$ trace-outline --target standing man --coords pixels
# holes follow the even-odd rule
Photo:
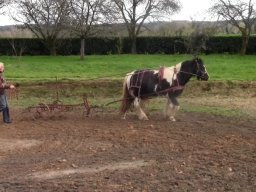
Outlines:
[[[15,86],[11,84],[11,85],[6,84],[3,74],[4,70],[4,64],[0,62],[0,111],[4,112],[3,113],[3,119],[4,123],[11,123],[11,119],[10,119],[8,103],[7,98],[5,94],[5,89],[15,89]]]

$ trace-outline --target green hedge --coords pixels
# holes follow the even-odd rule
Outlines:
[[[179,53],[181,54],[188,53],[188,49],[186,47],[184,43],[184,38],[180,37],[139,37],[137,40],[137,53],[142,54],[175,54]],[[120,39],[116,37],[110,38],[106,38],[95,37],[86,39],[85,48],[85,52],[87,55],[96,54],[112,54],[123,53],[125,54],[130,53],[130,42],[128,38],[124,38]],[[48,55],[49,51],[39,39],[0,39],[0,55],[14,55],[15,53],[11,45],[15,46],[17,52],[19,52],[22,47],[23,55]],[[206,48],[202,51],[207,54],[216,53],[229,53],[234,54],[239,53],[241,46],[241,37],[237,36],[222,36],[218,37],[212,37],[207,40],[206,44]],[[57,51],[58,55],[78,55],[80,51],[80,39],[58,39],[58,47]],[[254,36],[250,38],[250,39],[247,51],[248,54],[256,54],[256,37]]]

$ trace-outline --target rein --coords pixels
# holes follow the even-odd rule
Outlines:
[[[152,93],[148,94],[141,95],[141,96],[146,97],[148,98],[146,99],[152,99],[152,96],[156,95],[155,94],[159,96],[160,95],[164,93],[167,93],[171,91],[176,91],[184,89],[184,86],[179,86],[181,85],[177,86],[176,86],[168,88],[167,89]],[[134,98],[123,98],[125,99],[121,99],[115,100],[111,102],[105,104],[102,106],[108,106],[108,105],[116,103],[122,101],[128,100],[132,100]]]
[[[152,99],[154,95],[159,95],[167,93],[173,91],[173,92],[176,91],[183,90],[184,88],[184,86],[179,85],[179,81],[178,83],[177,81],[178,85],[172,87],[156,92],[148,94],[141,95],[139,96],[146,97],[146,99]],[[199,69],[199,65],[198,61],[196,61],[197,67],[197,74],[184,71],[179,70],[178,72],[175,66],[174,67],[174,74],[182,73],[187,74],[198,77],[203,77],[202,75],[198,75]],[[101,107],[107,106],[115,103],[127,100],[130,100],[134,98],[123,98],[125,99],[120,99],[112,101],[108,103],[102,105]],[[158,75],[159,80],[161,80],[163,77],[163,73],[164,67],[161,67],[158,71],[159,74]],[[138,74],[146,72],[144,71],[139,71],[141,72],[135,72]],[[128,76],[131,74],[127,74],[124,76]],[[154,69],[148,69],[151,70],[156,70]]]
[[[202,77],[198,75],[193,73],[183,71],[179,71],[179,72],[192,75],[193,76]]]
[[[202,77],[204,76],[197,75],[197,74],[184,71],[183,71],[179,70],[181,71],[177,71],[181,73],[187,74],[198,77]],[[163,76],[163,73],[162,75],[163,72],[162,73],[163,68],[162,66],[159,71],[161,74],[159,76],[160,80]],[[142,72],[136,72],[136,74],[144,73],[144,71],[140,71]],[[131,74],[127,74],[124,76],[128,76]],[[155,70],[153,69],[148,69],[151,70]],[[175,68],[174,70],[176,70]]]
[[[184,89],[184,86],[182,86],[178,84],[177,86],[174,86],[160,91],[149,94],[145,94],[140,96],[149,97],[146,99],[152,99],[151,97],[155,95],[156,93],[156,95],[160,95],[164,93],[167,93],[171,91],[176,91]],[[111,102],[105,104],[102,106],[107,106],[115,103],[127,100],[131,100],[133,98],[123,98],[125,99],[121,99],[115,100]],[[188,74],[194,76],[198,76],[198,75],[193,73],[182,71],[177,72]],[[159,79],[160,77],[160,80],[163,76],[163,67],[161,67],[159,71],[160,71]],[[176,73],[177,73],[176,68],[174,68],[175,72]],[[138,73],[142,73],[145,71],[140,71],[142,72],[138,72]],[[130,74],[125,75],[127,76]]]
[[[127,74],[122,73],[118,73],[116,74],[108,75],[100,77],[95,77],[84,79],[87,81],[89,81],[101,79],[112,77],[123,75],[125,75],[125,77],[131,75],[128,73],[129,74],[125,73]],[[203,77],[196,74],[183,71],[179,71],[179,72],[192,75],[193,76],[194,76]],[[154,70],[156,69],[150,68],[147,70]],[[143,72],[137,72],[137,74],[141,73]]]

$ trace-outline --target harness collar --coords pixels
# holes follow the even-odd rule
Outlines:
[[[177,67],[176,64],[173,68],[173,73],[171,86],[168,88],[164,90],[156,92],[159,94],[163,93],[167,93],[172,92],[183,90],[184,88],[184,86],[181,86],[179,82],[178,76],[177,76],[179,73],[178,69],[177,71]],[[158,77],[159,82],[161,82],[163,79],[164,73],[164,69],[167,67],[160,67]],[[175,77],[176,75],[176,79]]]

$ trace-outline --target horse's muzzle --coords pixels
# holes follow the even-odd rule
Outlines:
[[[208,73],[204,73],[199,76],[197,76],[198,81],[199,80],[206,81],[210,78],[209,77]]]

